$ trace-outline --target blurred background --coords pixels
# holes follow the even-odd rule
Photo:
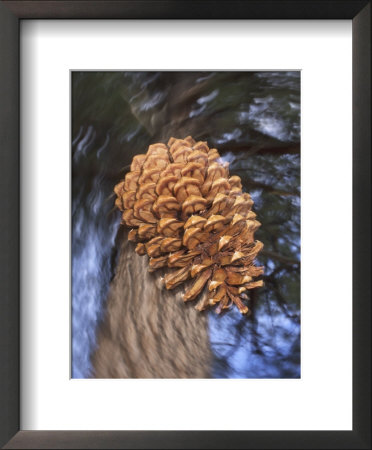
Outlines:
[[[253,290],[249,304],[253,314],[247,318],[234,308],[219,316],[212,311],[208,313],[209,335],[213,353],[212,377],[220,378],[300,378],[300,72],[267,72],[72,72],[72,378],[85,378],[91,375],[90,356],[96,345],[96,331],[103,317],[109,284],[114,274],[117,252],[115,242],[120,222],[120,213],[114,209],[113,187],[124,176],[134,155],[146,152],[149,145],[156,142],[167,142],[170,136],[181,138],[191,134],[194,139],[207,141],[210,147],[216,147],[224,159],[230,162],[230,173],[241,177],[245,191],[250,193],[255,203],[254,209],[262,225],[255,235],[265,246],[256,263],[265,266],[264,288]]]

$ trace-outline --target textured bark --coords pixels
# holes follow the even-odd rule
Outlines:
[[[99,328],[97,339],[97,348],[92,357],[94,377],[101,378],[210,378],[211,354],[207,326],[207,316],[196,311],[193,304],[184,304],[182,298],[186,285],[167,292],[162,286],[163,272],[148,273],[148,256],[138,256],[134,251],[134,244],[123,237],[115,276],[111,284],[107,301],[105,317]]]

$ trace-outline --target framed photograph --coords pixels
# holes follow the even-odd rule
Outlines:
[[[131,2],[125,1],[0,2],[0,38],[1,146],[2,232],[1,241],[1,446],[14,448],[370,448],[370,129],[370,46],[371,6],[369,1],[316,2],[254,1]]]

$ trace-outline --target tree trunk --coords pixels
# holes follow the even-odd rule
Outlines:
[[[97,347],[92,357],[92,362],[95,378],[207,378],[211,376],[211,362],[212,358],[209,341],[207,318],[206,314],[196,311],[193,304],[184,303],[181,297],[187,286],[181,286],[169,292],[161,287],[164,273],[159,270],[154,273],[148,273],[148,257],[135,254],[133,243],[128,241],[125,234],[121,244],[116,273],[109,290],[104,320],[99,327],[97,339]]]

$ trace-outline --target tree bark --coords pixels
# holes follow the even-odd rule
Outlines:
[[[187,285],[167,292],[161,285],[164,272],[159,271],[148,273],[148,257],[135,254],[133,243],[127,240],[126,234],[122,241],[115,276],[111,283],[107,300],[104,320],[99,327],[97,339],[97,347],[92,357],[92,362],[95,378],[207,378],[211,376],[211,364],[212,356],[209,344],[207,315],[194,310],[194,304],[184,303],[181,297]]]

